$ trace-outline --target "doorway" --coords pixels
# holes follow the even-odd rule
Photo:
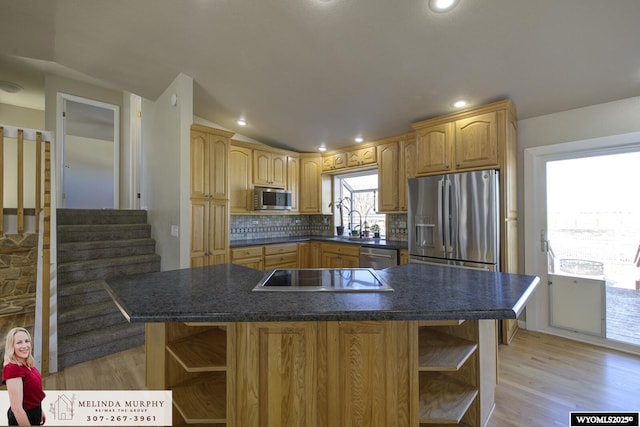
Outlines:
[[[636,352],[640,349],[640,220],[640,200],[637,196],[637,184],[640,180],[640,134],[618,138],[631,143],[615,144],[616,138],[603,138],[576,145],[562,143],[563,147],[532,149],[525,151],[525,209],[530,205],[532,214],[525,227],[527,271],[541,277],[543,285],[537,293],[532,309],[527,311],[527,323],[531,322],[536,329],[585,341]],[[535,274],[530,261],[535,259]]]
[[[82,209],[117,209],[119,205],[119,120],[119,106],[59,93],[62,106],[62,130],[61,153],[62,163],[61,174],[62,196],[61,204],[63,208]]]

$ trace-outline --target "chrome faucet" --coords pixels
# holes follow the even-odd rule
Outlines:
[[[359,232],[360,238],[362,235],[362,217],[361,213],[357,210],[353,209],[355,210],[351,210],[352,213],[357,213],[359,216],[360,222],[359,220],[359,225],[354,226],[354,229],[359,227]]]

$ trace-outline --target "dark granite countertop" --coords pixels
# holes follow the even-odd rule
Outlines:
[[[408,248],[408,242],[404,241],[398,241],[382,239],[352,239],[345,237],[302,236],[293,236],[289,237],[264,238],[258,239],[236,240],[230,242],[230,247],[233,248],[274,244],[285,243],[291,243],[309,241],[324,241],[341,243],[354,244],[361,246],[372,247],[380,247],[399,250]]]
[[[231,264],[220,265],[137,275],[108,281],[106,287],[125,316],[132,322],[232,322],[257,321],[415,320],[456,319],[515,319],[521,313],[539,281],[538,277],[418,264],[410,264],[379,271],[381,277],[394,288],[395,292],[377,293],[292,292],[251,292],[252,288],[260,281],[265,272]]]

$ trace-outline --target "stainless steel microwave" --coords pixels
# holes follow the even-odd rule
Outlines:
[[[292,197],[291,192],[281,189],[262,187],[254,187],[254,210],[290,210],[291,208]]]

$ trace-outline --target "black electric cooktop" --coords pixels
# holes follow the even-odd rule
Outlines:
[[[341,269],[276,269],[269,271],[252,291],[297,291],[301,292],[316,291],[345,292],[383,292],[394,291],[391,287],[384,283],[374,270],[369,268],[345,268]]]

